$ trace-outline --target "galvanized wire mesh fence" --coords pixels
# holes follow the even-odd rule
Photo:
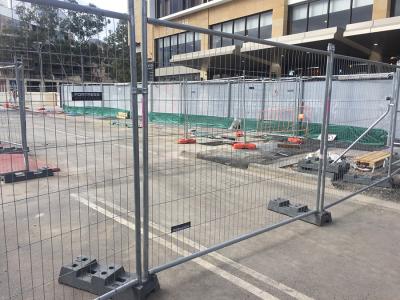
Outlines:
[[[159,51],[156,58],[156,68],[165,66],[165,59],[173,61],[174,65],[168,66],[168,77],[163,78],[164,82],[150,84],[149,142],[150,228],[150,269],[159,270],[179,262],[183,256],[193,256],[238,237],[283,222],[287,217],[267,209],[270,200],[285,199],[307,205],[309,210],[315,209],[317,194],[317,178],[292,173],[299,158],[319,149],[320,143],[315,137],[319,134],[316,124],[322,124],[323,94],[327,56],[327,52],[308,52],[282,47],[271,47],[255,43],[247,43],[240,47],[233,47],[229,51],[223,48],[204,53],[198,52],[174,55]],[[189,70],[201,69],[203,80],[194,80],[182,72],[182,65]],[[162,43],[170,47],[173,29],[163,28],[171,33]],[[196,35],[188,30],[186,36]],[[211,41],[219,36],[209,35]],[[306,98],[304,87],[308,83]]]
[[[0,94],[0,122],[1,126],[0,135],[0,146],[3,152],[8,151],[21,149],[22,145],[21,128],[18,93],[16,79],[10,83],[3,85]],[[14,60],[10,60],[8,65],[0,66],[0,75],[1,73],[0,81],[5,82],[5,74],[11,74],[11,77],[15,79],[15,67]]]
[[[27,132],[30,170],[35,173],[47,170],[41,178],[18,182],[23,179],[29,179],[27,173],[18,173],[16,167],[20,160],[19,153],[7,157],[1,156],[1,175],[16,174],[11,181],[0,185],[1,200],[0,209],[0,264],[2,268],[0,276],[2,299],[85,299],[94,298],[92,294],[60,284],[76,269],[97,258],[98,266],[92,262],[89,268],[92,275],[113,277],[119,285],[130,279],[130,274],[135,272],[135,239],[132,233],[134,208],[132,128],[130,90],[122,87],[112,94],[108,93],[108,87],[98,83],[125,82],[130,80],[129,48],[127,38],[123,38],[127,31],[127,22],[95,15],[57,9],[49,6],[28,5],[14,0],[16,14],[13,23],[18,25],[8,27],[9,33],[1,35],[1,62],[13,63],[15,57],[23,62]],[[3,73],[2,79],[12,88],[4,92],[5,100],[0,111],[2,140],[20,143],[20,123],[18,107],[13,105],[15,100],[10,93],[15,81],[15,72]],[[127,273],[119,272],[118,266],[123,266]],[[96,292],[101,294],[108,290],[99,288]],[[59,274],[62,266],[70,268]],[[5,164],[9,165],[11,170],[4,168]],[[43,15],[53,17],[40,19]],[[114,208],[125,208],[123,212]]]
[[[300,219],[319,225],[330,222],[330,215],[324,210],[373,185],[390,182],[387,176],[398,171],[396,152],[392,146],[399,131],[396,122],[400,81],[398,67],[334,54],[333,44],[325,51],[287,45],[146,18],[146,4],[142,8],[142,23],[160,26],[165,34],[155,42],[154,68],[157,80],[149,83],[147,71],[141,74],[136,62],[136,46],[130,47],[127,40],[135,41],[133,3],[129,0],[129,16],[53,2],[53,6],[31,6],[16,2],[18,12],[8,33],[0,36],[2,65],[20,60],[23,94],[13,92],[17,78],[13,67],[1,73],[5,84],[0,112],[1,142],[21,143],[25,121],[29,172],[14,167],[21,162],[21,153],[9,153],[0,157],[12,170],[0,170],[5,183],[1,185],[0,228],[0,262],[6,271],[0,274],[0,285],[5,299],[85,299],[108,292],[115,293],[133,286],[141,286],[152,280],[151,276],[169,268]],[[333,189],[342,188],[346,176],[372,174],[371,181],[339,198]],[[361,155],[378,152],[386,157],[375,165],[363,167],[357,160]],[[146,26],[142,26],[142,71],[148,68]],[[231,44],[204,51],[202,44]],[[15,104],[23,96],[25,117]],[[143,83],[138,87],[136,78],[143,77]],[[214,258],[221,260],[216,252]]]

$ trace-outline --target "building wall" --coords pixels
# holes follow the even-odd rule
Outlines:
[[[391,0],[374,0],[373,13],[373,17],[372,15],[373,20],[375,20],[390,17]]]
[[[305,2],[300,0],[232,0],[225,3],[185,15],[181,17],[165,17],[170,21],[192,25],[205,28],[209,28],[212,25],[266,11],[272,11],[272,37],[279,37],[288,34],[288,11],[289,5]],[[179,33],[183,31],[174,29],[157,26],[149,26],[148,55],[150,59],[155,59],[155,40],[159,38]],[[372,16],[372,20],[382,19],[391,17],[391,5],[393,0],[373,0]],[[210,48],[208,35],[201,35],[201,50],[206,50]],[[154,11],[156,0],[152,0],[149,6],[150,11]],[[140,0],[135,1],[140,2]]]
[[[211,25],[238,18],[257,13],[272,10],[273,16],[272,37],[278,37],[286,34],[287,20],[287,0],[233,0],[233,1],[220,5],[199,11],[189,15],[174,19],[171,21],[207,28]],[[149,37],[148,54],[150,59],[154,59],[154,40],[158,38],[178,33],[183,31],[174,29],[156,26],[149,26]],[[209,39],[207,35],[202,35],[202,50],[205,50],[209,48]]]

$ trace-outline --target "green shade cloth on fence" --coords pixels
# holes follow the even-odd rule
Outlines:
[[[116,118],[117,114],[120,112],[128,113],[129,116],[130,111],[128,110],[120,109],[116,108],[100,107],[82,107],[68,106],[64,106],[63,109],[66,114],[81,115],[89,115],[98,117],[109,118]]]
[[[198,115],[188,115],[185,119],[184,115],[176,113],[165,113],[153,112],[149,114],[149,122],[169,124],[182,125],[186,122],[192,127],[207,127],[227,129],[231,126],[234,118]],[[331,124],[329,127],[329,134],[333,134],[337,135],[336,140],[338,141],[351,143],[357,139],[367,128],[344,125]],[[279,132],[281,128],[293,128],[291,121],[281,121],[265,120],[261,122],[255,119],[245,119],[245,130],[254,131],[260,129],[268,129],[269,132]],[[387,131],[380,129],[373,129],[358,143],[373,146],[386,146],[388,135]],[[321,124],[317,123],[308,123],[308,136],[315,139],[321,134]]]

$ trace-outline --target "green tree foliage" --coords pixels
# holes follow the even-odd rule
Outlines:
[[[112,79],[118,82],[128,82],[130,79],[129,56],[128,28],[127,21],[120,21],[117,26],[115,31],[109,33],[105,40],[107,47],[107,55],[110,59],[110,70],[109,74]]]
[[[2,32],[0,42],[9,50],[4,52],[0,60],[3,61],[12,61],[14,55],[23,56],[25,61],[24,65],[31,64],[25,68],[30,71],[26,76],[37,77],[39,72],[38,61],[39,53],[39,47],[42,54],[45,74],[46,78],[51,77],[56,73],[60,78],[62,73],[64,73],[63,77],[70,76],[80,76],[83,72],[85,75],[85,80],[91,81],[93,74],[102,72],[94,68],[102,69],[105,63],[103,56],[103,44],[98,37],[105,29],[107,20],[106,17],[89,14],[57,9],[48,6],[38,5],[18,5],[16,9],[17,20],[13,20],[5,31]],[[77,0],[66,0],[72,3],[77,3]]]

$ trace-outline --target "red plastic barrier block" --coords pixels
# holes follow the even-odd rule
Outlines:
[[[236,143],[231,146],[236,150],[255,150],[257,148],[256,144],[250,143]]]
[[[288,140],[289,143],[296,144],[303,144],[303,140],[301,138],[295,137],[289,137]]]
[[[178,140],[178,144],[196,144],[196,139],[190,138],[182,138]]]

